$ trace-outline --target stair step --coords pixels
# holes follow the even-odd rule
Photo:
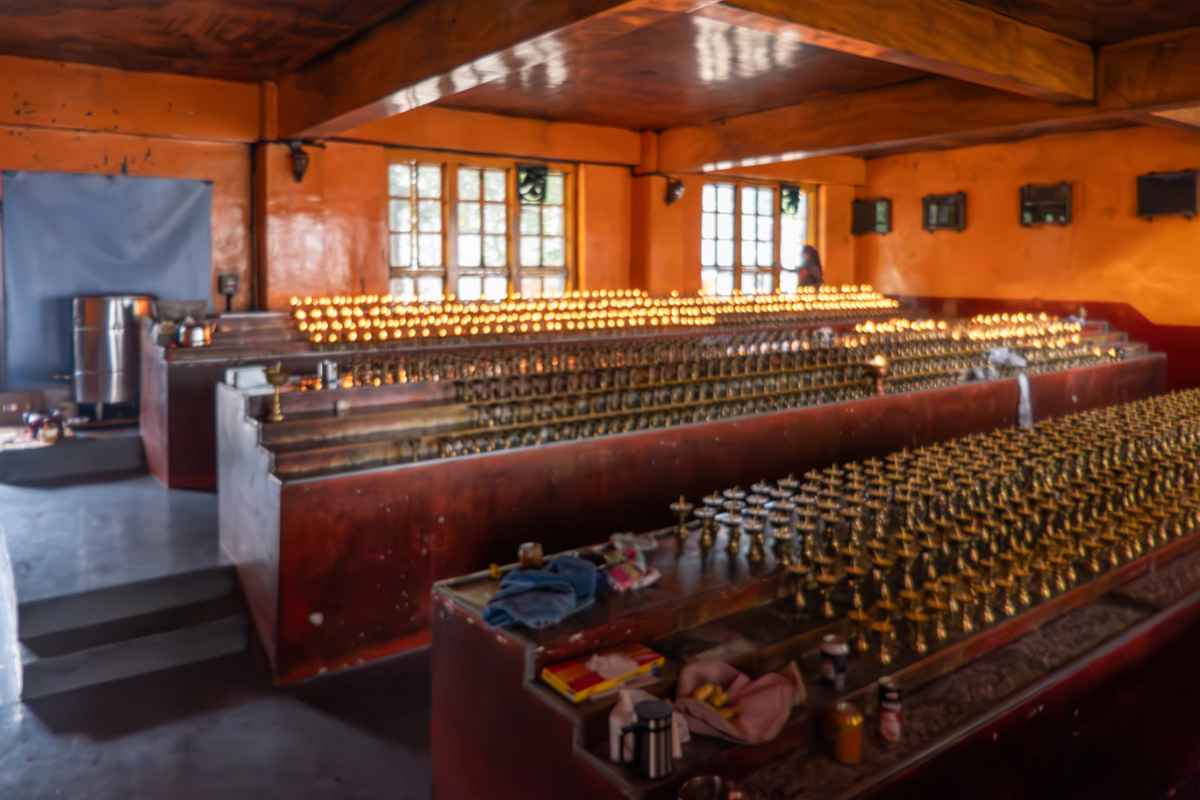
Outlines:
[[[109,643],[55,656],[40,657],[25,644],[22,648],[23,666],[22,699],[29,700],[180,666],[200,662],[243,651],[248,646],[250,625],[243,614],[235,614],[194,625]]]
[[[236,572],[230,564],[68,595],[48,598],[21,603],[18,608],[19,639],[30,640],[61,632],[75,630],[145,615],[237,594]]]
[[[245,616],[245,608],[239,595],[232,593],[218,597],[82,627],[59,631],[21,640],[22,646],[36,658],[52,658],[124,641],[195,626],[237,615]]]

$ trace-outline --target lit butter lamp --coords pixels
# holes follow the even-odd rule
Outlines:
[[[881,396],[886,395],[886,379],[890,371],[890,361],[884,354],[877,354],[869,360],[867,365],[874,379],[876,394]]]

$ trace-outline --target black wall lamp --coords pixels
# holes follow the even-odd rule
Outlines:
[[[310,156],[303,148],[308,147],[325,149],[325,144],[317,142],[289,141],[287,145],[290,151],[292,162],[292,173],[296,183],[302,182],[310,164]]]
[[[668,206],[672,205],[683,197],[685,193],[685,185],[681,180],[668,178],[665,196],[665,201]]]

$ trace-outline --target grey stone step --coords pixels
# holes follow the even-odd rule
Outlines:
[[[243,651],[247,647],[249,639],[249,624],[243,613],[232,615],[195,625],[113,642],[55,656],[40,657],[27,646],[22,645],[23,671],[21,698],[28,700],[207,660]]]
[[[18,637],[24,641],[60,632],[79,629],[211,600],[238,593],[235,569],[229,564],[72,594],[24,602],[18,604]]]

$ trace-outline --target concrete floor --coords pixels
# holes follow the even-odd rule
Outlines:
[[[285,692],[272,689],[250,655],[237,656],[34,701],[0,707],[0,798],[7,800],[166,800],[275,800],[423,800],[430,797],[428,655],[424,652]]]
[[[0,527],[5,530],[18,599],[21,603],[206,568],[222,563],[217,534],[217,503],[216,494],[163,489],[154,478],[144,475],[111,481],[56,486],[22,487],[0,484]]]
[[[309,798],[419,800],[430,797],[429,750],[429,660],[423,652],[287,691],[274,690],[255,654],[247,653],[20,704],[16,641],[16,602],[48,598],[209,567],[222,562],[217,548],[216,495],[165,490],[146,476],[102,483],[38,488],[0,486],[0,800],[149,800]]]

